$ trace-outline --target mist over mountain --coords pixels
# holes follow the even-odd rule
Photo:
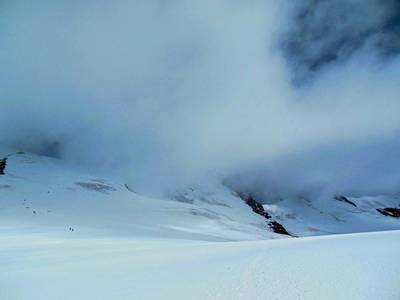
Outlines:
[[[397,1],[303,1],[296,4],[280,1],[130,1],[126,0],[104,1],[18,1],[4,0],[0,5],[0,131],[1,143],[25,151],[52,156],[91,171],[114,173],[140,190],[151,193],[190,183],[210,174],[223,178],[231,177],[244,178],[239,183],[267,195],[310,193],[320,196],[326,193],[376,193],[384,191],[398,191],[400,165],[396,154],[399,150],[400,109],[399,6]]]
[[[0,0],[0,300],[41,299],[127,299],[254,300],[277,299],[335,300],[400,299],[400,36],[400,0]]]

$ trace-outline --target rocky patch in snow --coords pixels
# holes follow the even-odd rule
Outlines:
[[[276,233],[281,234],[292,236],[294,236],[288,232],[283,226],[283,225],[279,223],[276,221],[272,221],[268,223],[269,227]]]
[[[124,184],[125,188],[129,191],[136,194],[138,193],[127,184]]]
[[[262,204],[255,200],[252,196],[242,192],[236,192],[236,193],[246,204],[252,208],[253,212],[254,212],[262,216],[267,219],[272,219],[271,215],[266,211],[265,210]],[[282,224],[281,224],[275,220],[271,220],[268,224],[272,231],[276,233],[285,235],[294,236],[288,232]]]
[[[7,158],[2,158],[4,159],[0,159],[0,175],[5,175],[5,170],[7,162]]]
[[[242,192],[236,192],[239,197],[249,206],[252,208],[253,212],[254,212],[266,218],[267,219],[271,219],[271,217],[261,204],[255,200],[252,196]]]
[[[357,205],[346,197],[341,195],[336,195],[334,198],[334,199],[339,201],[344,202],[351,205],[355,207],[357,207]]]
[[[96,191],[98,192],[107,194],[107,193],[112,191],[116,191],[116,189],[108,185],[102,183],[96,182],[76,182],[75,184],[80,186],[86,189]]]
[[[378,208],[377,211],[386,216],[390,216],[392,217],[399,218],[400,216],[400,209],[398,208]]]

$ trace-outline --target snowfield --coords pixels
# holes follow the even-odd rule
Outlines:
[[[3,234],[0,239],[1,247],[0,299],[202,299],[391,299],[400,300],[400,231],[389,232],[341,235],[333,236],[246,242],[191,242],[187,241],[115,238],[57,238],[39,235],[25,235]]]
[[[224,186],[209,183],[173,193],[165,199],[150,198],[137,194],[131,186],[115,182],[111,179],[89,175],[65,165],[59,160],[28,154],[13,154],[8,159],[5,175],[0,176],[0,299],[270,299],[400,299],[400,230],[400,220],[376,212],[376,205],[398,207],[398,196],[351,198],[357,207],[338,201],[315,203],[308,200],[290,199],[264,205],[268,212],[292,233],[299,236],[321,235],[331,233],[336,235],[294,238],[274,233],[269,229],[266,219],[256,214],[238,197]],[[343,235],[339,233],[376,231],[387,230],[379,232],[355,233]],[[11,152],[3,150],[1,157]]]

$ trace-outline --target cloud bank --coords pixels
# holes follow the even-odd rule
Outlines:
[[[389,33],[378,30],[341,59],[327,60],[323,53],[337,36],[353,28],[351,17],[342,30],[329,32],[330,37],[314,42],[314,38],[305,38],[301,55],[326,62],[316,69],[308,59],[301,59],[288,50],[297,32],[296,14],[301,8],[279,1],[160,1],[54,1],[44,0],[34,4],[29,0],[2,1],[0,16],[0,98],[1,104],[0,135],[2,142],[22,150],[48,154],[97,172],[112,172],[130,182],[140,190],[151,192],[191,182],[216,171],[221,176],[243,173],[249,185],[255,182],[260,189],[264,188],[282,160],[294,170],[303,153],[331,153],[322,160],[328,162],[321,172],[328,178],[340,178],[342,174],[334,163],[337,156],[347,156],[339,151],[317,149],[338,149],[338,145],[350,144],[359,149],[369,149],[371,144],[388,143],[398,148],[395,142],[400,127],[399,76],[400,62],[396,54],[383,58],[372,41]],[[380,14],[361,25],[356,22],[354,27],[377,28],[393,15],[375,1],[359,1],[358,5],[368,12],[380,7]],[[273,185],[294,193],[316,183],[293,178],[287,187],[284,175],[275,177]],[[326,17],[322,8],[313,12],[318,15],[307,19],[307,33],[320,28],[320,20]],[[369,156],[356,154],[353,170],[355,176]],[[309,164],[302,164],[300,174],[313,174],[314,170]],[[375,146],[381,154],[379,159],[385,160],[385,149]],[[336,181],[337,188],[347,191],[347,185]],[[342,5],[336,9],[347,12],[347,7]],[[358,183],[359,191],[369,184]],[[399,166],[398,161],[393,157],[392,164]],[[380,185],[373,190],[388,187]]]

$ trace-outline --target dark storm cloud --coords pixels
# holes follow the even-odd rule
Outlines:
[[[355,0],[351,1],[343,0],[309,0],[295,2],[292,7],[292,23],[282,41],[286,56],[290,62],[294,73],[294,81],[303,82],[317,72],[330,64],[341,63],[349,59],[364,47],[369,47],[371,51],[375,51],[384,60],[400,53],[400,2],[396,0]]]

